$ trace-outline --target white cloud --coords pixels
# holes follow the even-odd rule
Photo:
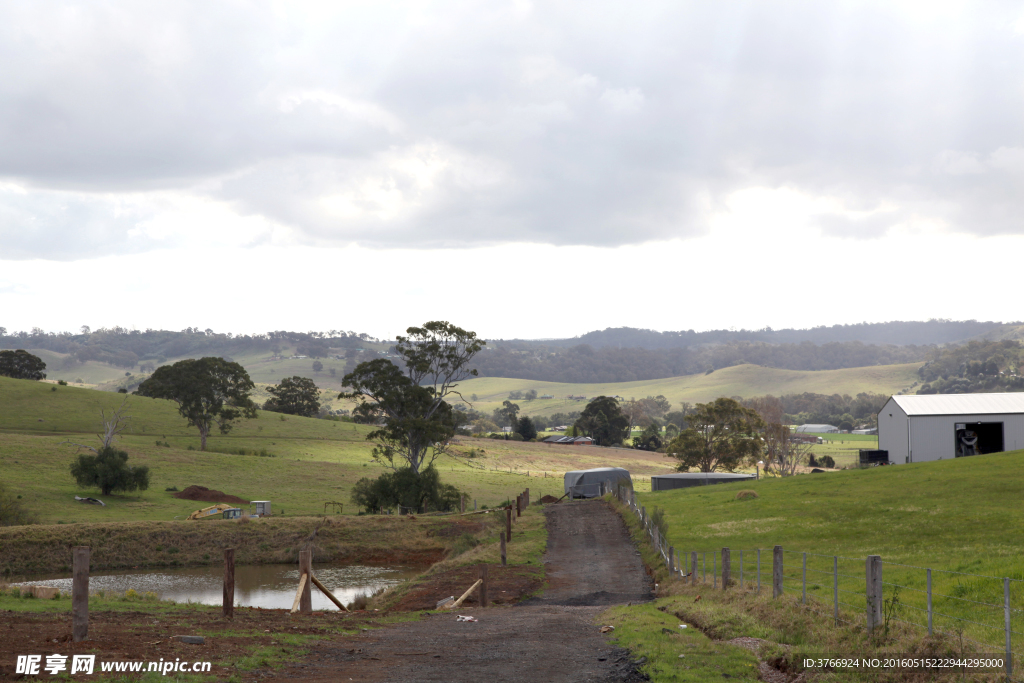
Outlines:
[[[604,90],[600,98],[601,102],[607,106],[610,110],[616,113],[634,113],[640,110],[644,106],[645,98],[641,91],[637,88],[621,89],[609,88]]]
[[[0,271],[5,275],[0,310],[25,321],[49,309],[56,290],[40,289],[32,270],[57,260],[98,269],[150,268],[187,252],[264,266],[283,256],[329,270],[328,263],[357,262],[363,278],[384,267],[397,281],[388,296],[419,291],[417,263],[438,260],[466,264],[467,274],[486,283],[502,270],[534,273],[523,294],[545,301],[546,283],[575,292],[576,272],[550,274],[552,260],[585,258],[589,269],[654,283],[656,291],[685,291],[709,280],[733,279],[740,299],[757,290],[766,261],[790,262],[793,246],[886,264],[876,278],[907,269],[891,254],[973,253],[982,247],[1012,254],[1023,234],[1024,109],[1024,57],[1019,8],[1009,4],[919,3],[676,3],[566,5],[507,1],[337,3],[253,2],[80,3],[57,1],[0,5]],[[622,297],[620,324],[701,328],[698,322],[671,322]],[[701,310],[708,326],[727,314],[744,318],[725,325],[785,324],[752,306]],[[417,293],[402,316],[424,320],[439,304]],[[493,304],[481,286],[453,310],[488,310]],[[351,313],[370,330],[386,324],[368,306]],[[273,312],[297,321],[313,313],[281,302]],[[796,287],[808,276],[770,272],[781,288]],[[175,292],[153,284],[148,295],[174,302]],[[228,282],[242,271],[196,269]],[[485,315],[483,324],[501,330],[506,321]],[[954,309],[961,295],[942,290]]]

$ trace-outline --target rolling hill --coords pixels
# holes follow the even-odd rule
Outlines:
[[[525,415],[545,415],[582,409],[586,401],[568,399],[568,395],[592,397],[599,395],[619,396],[626,399],[663,395],[675,406],[684,401],[692,403],[709,401],[722,396],[740,396],[746,398],[768,394],[779,395],[808,392],[824,394],[848,394],[852,396],[862,392],[893,394],[909,388],[918,380],[917,373],[920,363],[822,371],[794,371],[750,365],[733,366],[712,373],[646,381],[599,384],[573,384],[502,378],[475,378],[461,383],[460,390],[467,399],[477,395],[472,407],[486,414],[501,405],[511,391],[537,390],[538,395],[554,395],[554,399],[516,400]]]

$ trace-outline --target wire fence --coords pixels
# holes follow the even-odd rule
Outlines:
[[[945,635],[962,648],[967,643],[985,653],[997,653],[1004,658],[1007,679],[1013,677],[1015,653],[1024,648],[1024,579],[987,576],[887,562],[877,555],[857,558],[788,550],[779,545],[771,548],[672,548],[649,513],[637,502],[634,490],[622,486],[614,491],[619,500],[635,514],[669,571],[679,579],[717,589],[735,587],[754,592],[770,591],[772,597],[794,593],[802,604],[838,624],[863,624],[871,631],[901,624],[935,635]]]

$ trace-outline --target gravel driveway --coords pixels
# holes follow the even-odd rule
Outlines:
[[[456,614],[438,614],[410,623],[368,632],[358,637],[316,644],[303,664],[276,674],[286,680],[389,682],[441,681],[475,683],[490,681],[628,682],[644,680],[633,665],[627,651],[611,646],[594,621],[607,605],[650,600],[652,584],[619,516],[602,501],[580,501],[546,506],[548,546],[544,559],[549,587],[542,596],[512,607],[473,608],[470,613],[478,622],[456,622]]]

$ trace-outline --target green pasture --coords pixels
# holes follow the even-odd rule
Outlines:
[[[19,492],[27,509],[45,523],[172,519],[207,505],[174,498],[164,488],[199,485],[250,500],[268,499],[287,515],[323,513],[325,501],[344,502],[346,514],[357,512],[350,502],[350,488],[361,476],[377,477],[384,470],[371,459],[371,444],[364,439],[371,427],[260,411],[256,419],[239,421],[228,436],[210,436],[207,452],[200,452],[198,432],[186,424],[170,401],[128,395],[132,427],[118,443],[130,455],[130,463],[146,465],[151,468],[151,485],[147,491],[103,497],[106,508],[74,502],[74,495],[98,497],[98,491],[79,488],[67,471],[78,450],[73,443],[96,446],[101,428],[101,409],[109,414],[125,400],[125,395],[0,377],[0,471],[10,490]],[[531,444],[480,442],[480,446],[456,446],[461,453],[473,449],[475,458],[459,460],[443,458],[437,462],[446,481],[457,486],[481,504],[495,505],[530,487],[536,499],[548,493],[562,495],[562,478],[525,477],[531,462],[514,454]],[[264,452],[275,457],[230,454],[239,450]]]
[[[128,451],[132,465],[147,465],[151,471],[151,484],[147,491],[101,496],[97,490],[80,488],[67,471],[78,450],[62,442],[65,436],[32,436],[20,434],[0,434],[0,470],[10,491],[17,492],[26,508],[43,523],[63,523],[176,519],[211,504],[174,498],[165,488],[181,490],[195,484],[249,500],[271,500],[276,514],[295,515],[323,514],[325,502],[343,502],[345,514],[355,514],[358,510],[350,501],[351,486],[362,477],[378,477],[384,470],[369,458],[369,446],[361,442],[296,439],[240,439],[210,438],[210,448],[266,449],[278,457],[261,457],[184,449],[189,444],[198,449],[198,437],[168,437],[172,447],[155,446],[156,439],[134,436],[125,437],[118,446]],[[439,462],[444,481],[460,488],[480,505],[496,506],[529,487],[534,497],[550,494],[562,496],[562,478],[528,478],[518,471],[472,469],[448,459]],[[76,495],[102,498],[107,507],[82,504],[73,500]]]
[[[645,381],[595,384],[577,384],[490,377],[476,378],[462,382],[458,388],[467,399],[475,394],[474,409],[487,413],[500,406],[511,391],[537,390],[538,395],[553,395],[554,399],[516,400],[524,415],[548,415],[558,412],[581,411],[587,404],[587,400],[569,400],[570,395],[590,398],[600,395],[619,396],[624,399],[663,395],[676,407],[683,401],[693,403],[710,401],[722,396],[754,397],[768,394],[779,395],[809,392],[825,394],[848,394],[852,396],[864,392],[893,394],[907,388],[916,381],[920,363],[821,371],[802,371],[778,369],[746,364],[717,370],[712,373]]]
[[[898,583],[897,618],[923,624],[927,567],[933,570],[934,609],[941,614],[934,627],[947,633],[963,627],[966,637],[997,645],[1001,642],[1003,590],[1002,577],[1010,577],[1013,608],[1024,608],[1024,567],[1021,563],[1024,541],[1019,531],[1024,520],[1024,482],[1019,473],[1024,464],[1024,450],[969,458],[790,477],[638,495],[642,506],[664,509],[669,525],[668,540],[684,557],[697,550],[709,585],[722,548],[731,548],[734,580],[739,578],[739,551],[743,551],[744,583],[750,587],[756,583],[757,548],[761,549],[761,585],[770,587],[772,547],[780,544],[784,549],[785,586],[790,595],[802,592],[803,553],[807,553],[809,600],[831,615],[833,558],[837,556],[842,605],[857,618],[863,618],[865,557],[879,554],[884,564],[885,598],[890,601]],[[736,499],[740,488],[755,491],[757,498]],[[1014,629],[1024,633],[1024,617],[1016,617]],[[952,616],[963,617],[984,626],[955,621]],[[992,603],[999,607],[986,607],[975,603]]]
[[[43,360],[46,364],[47,380],[64,380],[70,382],[75,382],[81,378],[83,384],[96,385],[124,378],[126,370],[96,361],[88,361],[84,363],[77,363],[70,355],[41,349],[31,349],[30,352]]]
[[[832,457],[835,461],[837,468],[852,467],[859,465],[859,449],[876,449],[878,445],[878,435],[836,434],[813,434],[813,436],[819,436],[823,439],[823,443],[813,445],[809,452],[817,458],[827,455]]]

